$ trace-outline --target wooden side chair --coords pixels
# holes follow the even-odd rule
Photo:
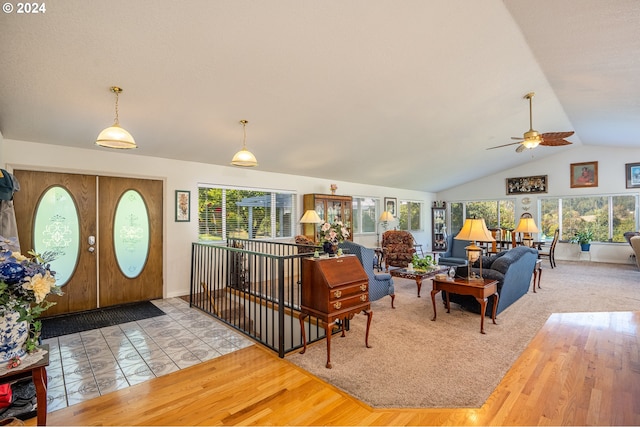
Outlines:
[[[538,251],[538,258],[548,258],[552,269],[556,267],[555,259],[555,248],[559,238],[559,228],[557,228],[554,233],[554,236],[552,242],[548,251]]]

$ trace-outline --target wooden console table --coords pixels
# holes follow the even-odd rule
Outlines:
[[[457,294],[468,295],[474,296],[481,305],[481,333],[485,335],[484,328],[484,320],[486,309],[487,297],[493,295],[494,299],[492,314],[492,320],[495,325],[496,311],[499,299],[497,288],[498,281],[484,278],[480,281],[470,281],[466,278],[449,278],[440,280],[433,278],[433,289],[431,293],[434,315],[432,321],[436,321],[436,309],[435,296],[439,291],[443,291],[447,292],[446,297],[446,301],[447,313],[450,313],[450,309],[449,292]]]
[[[327,355],[326,368],[332,368],[330,356],[331,350],[331,340],[333,327],[342,320],[342,336],[345,336],[345,322],[361,311],[367,315],[367,322],[365,340],[366,348],[370,347],[368,343],[369,331],[372,315],[369,298],[368,277],[358,259],[355,255],[345,255],[345,256],[326,258],[304,258],[303,262],[301,300],[301,311],[299,315],[300,328],[302,332],[303,350],[299,353],[304,354],[306,350],[306,336],[304,320],[307,316],[312,315],[319,319],[324,325],[327,344]]]
[[[46,368],[49,364],[49,344],[44,344],[38,348],[47,351],[40,360],[30,365],[24,367],[21,365],[16,368],[9,369],[4,374],[0,375],[0,383],[8,383],[19,379],[31,377],[35,385],[37,404],[37,425],[42,426],[46,426],[47,408],[47,385],[48,381],[47,377]]]

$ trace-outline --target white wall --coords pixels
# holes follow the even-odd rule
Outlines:
[[[516,168],[512,168],[473,182],[443,191],[437,194],[437,200],[456,201],[503,199],[514,198],[517,218],[524,212],[522,200],[527,197],[531,200],[530,211],[539,225],[537,208],[539,196],[570,196],[610,194],[629,194],[636,195],[640,193],[639,189],[626,189],[625,164],[640,162],[640,148],[608,148],[593,146],[576,146],[569,149],[560,151],[556,154],[540,159],[532,158],[530,162]],[[506,178],[533,176],[547,174],[548,193],[513,196],[506,196]],[[590,257],[592,261],[619,263],[633,263],[629,256],[633,253],[629,244],[601,243],[592,243]],[[570,188],[570,163],[598,161],[598,188]],[[556,249],[556,259],[572,260],[587,259],[580,253],[579,246],[566,243],[559,243]],[[530,152],[518,153],[513,152],[514,156],[531,156]],[[535,157],[536,150],[531,151]]]
[[[410,200],[424,203],[423,223],[426,231],[413,234],[426,251],[430,248],[431,238],[430,230],[433,193],[429,193],[344,182],[266,172],[256,169],[245,169],[141,156],[131,152],[114,151],[93,147],[81,149],[5,139],[0,135],[0,163],[7,170],[22,169],[159,179],[164,181],[164,211],[165,215],[164,242],[164,296],[169,297],[187,294],[189,290],[191,243],[198,240],[197,221],[197,191],[198,183],[229,185],[293,191],[298,194],[298,215],[302,215],[302,195],[306,193],[329,193],[329,185],[335,182],[338,186],[337,194],[356,196],[379,197],[382,203],[384,197],[395,197],[399,200]],[[174,195],[177,190],[191,190],[191,222],[174,222]],[[364,236],[356,235],[354,240],[368,246],[375,246],[376,234]]]

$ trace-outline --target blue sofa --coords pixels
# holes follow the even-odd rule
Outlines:
[[[375,273],[374,268],[377,264],[374,250],[350,241],[339,242],[339,247],[347,254],[353,254],[357,256],[365,271],[369,279],[369,301],[375,301],[382,298],[387,295],[391,296],[391,306],[394,308],[395,291],[392,276],[388,273]]]
[[[491,256],[483,256],[483,277],[498,280],[498,289],[499,299],[496,314],[501,312],[528,292],[535,265],[538,255],[536,250],[525,246],[519,246],[508,251],[498,253]],[[480,313],[480,303],[472,296],[449,293],[450,302],[457,303],[469,311]],[[485,315],[490,317],[493,309],[494,298],[489,297]],[[464,277],[468,275],[468,266],[457,268],[457,275]],[[472,267],[472,271],[479,275],[479,265],[477,261]],[[446,293],[443,291],[443,301],[446,301]]]
[[[467,256],[465,248],[471,244],[471,242],[463,240],[456,240],[452,234],[447,237],[447,251],[441,254],[438,259],[438,264],[441,265],[458,267],[467,265]]]

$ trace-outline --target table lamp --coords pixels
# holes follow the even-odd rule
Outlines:
[[[529,247],[533,247],[533,239],[531,236],[532,233],[538,233],[539,230],[533,218],[524,217],[520,219],[519,223],[514,232],[519,233],[523,233],[522,241],[524,245]]]
[[[303,226],[303,234],[309,237],[306,233],[307,229],[304,224],[313,224],[313,241],[316,241],[317,230],[316,229],[316,225],[324,222],[319,216],[315,210],[307,210],[304,214],[299,221]]]
[[[482,272],[482,248],[476,245],[476,241],[485,242],[491,242],[495,241],[490,232],[487,228],[484,219],[467,218],[461,230],[454,238],[458,240],[463,240],[470,241],[471,244],[465,248],[467,252],[468,262],[468,281],[483,281]],[[480,277],[476,277],[472,276],[471,268],[474,262],[480,258]]]

